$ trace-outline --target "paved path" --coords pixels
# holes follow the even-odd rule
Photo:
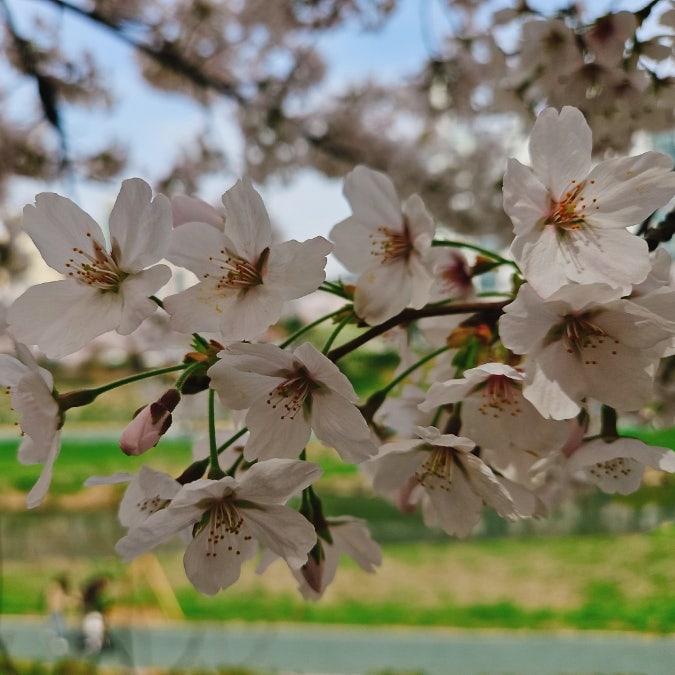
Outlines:
[[[675,637],[647,637],[631,634],[601,633],[574,633],[552,634],[535,632],[471,631],[425,629],[380,629],[267,625],[222,625],[188,623],[149,628],[115,628],[112,634],[117,648],[105,654],[102,663],[143,666],[188,667],[210,667],[237,665],[280,672],[331,675],[358,675],[388,668],[394,673],[412,670],[430,675],[673,675],[675,671]],[[45,622],[4,616],[0,621],[0,636],[13,657],[41,659],[49,657],[49,645]]]

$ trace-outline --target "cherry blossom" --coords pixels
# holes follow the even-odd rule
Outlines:
[[[279,319],[285,302],[305,295],[316,290],[325,278],[326,257],[333,247],[323,236],[303,242],[293,240],[273,245],[270,220],[262,200],[248,179],[239,181],[223,195],[225,214],[224,230],[216,228],[213,215],[205,222],[185,222],[175,229],[171,248],[167,256],[169,260],[194,272],[199,280],[197,284],[164,300],[164,307],[171,316],[170,327],[179,332],[205,331],[218,333],[224,341],[256,338]],[[205,207],[194,207],[195,218],[203,213]],[[182,218],[191,205],[183,205]]]
[[[23,343],[37,345],[51,358],[60,358],[85,346],[94,338],[114,329],[122,335],[130,334],[157,309],[157,304],[149,298],[170,279],[171,273],[166,265],[153,265],[163,258],[169,246],[171,230],[171,208],[168,199],[161,194],[152,199],[151,188],[141,179],[124,180],[110,217],[109,225],[111,245],[108,249],[102,230],[93,219],[70,200],[53,193],[42,193],[37,196],[35,204],[24,207],[23,228],[34,242],[47,264],[64,275],[65,279],[39,284],[31,287],[14,302],[8,313],[9,331]]]
[[[432,384],[420,409],[424,411],[432,411],[442,405],[461,402],[462,431],[482,447],[494,467],[521,480],[525,479],[531,465],[543,456],[563,445],[568,435],[567,422],[544,419],[534,406],[523,396],[522,388],[525,378],[523,370],[501,363],[487,363],[465,371],[463,377]]]
[[[44,464],[41,475],[26,497],[27,508],[35,508],[42,503],[50,485],[54,466],[60,452],[60,430],[63,424],[63,416],[56,398],[52,374],[38,365],[29,349],[24,345],[17,343],[16,348],[18,359],[6,354],[0,354],[0,384],[6,388],[11,397],[13,409],[19,414],[23,438],[18,449],[18,460],[24,464]]]
[[[539,297],[529,283],[521,287],[515,300],[506,307],[499,323],[499,332],[504,345],[517,354],[527,354],[524,395],[545,418],[566,419],[576,416],[584,398],[591,397],[622,411],[635,410],[649,401],[652,392],[655,367],[660,356],[659,347],[673,336],[670,326],[654,314],[648,313],[629,300],[617,299],[615,290],[602,284],[564,286],[546,300]]]
[[[664,472],[675,473],[675,452],[668,448],[647,445],[638,439],[627,437],[609,439],[597,438],[582,443],[562,464],[565,471],[571,475],[580,474],[588,482],[596,485],[605,493],[631,494],[640,487],[646,465]]]
[[[162,543],[188,527],[194,527],[193,537],[184,554],[184,566],[188,578],[199,592],[212,595],[234,583],[239,577],[242,563],[254,556],[260,543],[285,559],[291,568],[297,569],[306,563],[308,553],[316,543],[316,534],[313,527],[302,515],[283,505],[293,495],[298,493],[318,478],[322,470],[315,464],[293,460],[274,459],[255,464],[238,479],[228,476],[217,480],[206,478],[187,483],[173,496],[167,506],[156,511],[130,529],[117,543],[116,550],[125,560],[130,560]]]
[[[480,458],[472,453],[475,443],[470,439],[442,433],[434,427],[418,427],[416,431],[418,438],[398,440],[382,445],[377,456],[368,462],[370,470],[373,474],[373,488],[377,493],[396,498],[399,503],[422,504],[424,519],[427,525],[438,523],[446,533],[463,537],[468,535],[478,523],[486,504],[495,508],[501,516],[512,520],[518,518],[521,514],[512,496],[492,471]],[[405,499],[400,499],[403,492]]]
[[[341,556],[344,553],[351,557],[361,569],[368,573],[374,573],[383,560],[380,547],[372,538],[366,522],[360,519],[346,516],[328,518],[325,523],[332,541],[328,541],[319,536],[316,545],[309,554],[307,562],[299,569],[290,569],[298,584],[298,589],[304,599],[315,601],[321,598],[336,576]],[[257,573],[263,573],[271,563],[277,559],[276,555],[269,551],[265,551],[257,568]]]
[[[515,238],[510,249],[525,277],[541,296],[548,296],[567,283],[604,283],[619,290],[621,295],[629,294],[633,285],[642,282],[651,270],[646,242],[625,229],[639,223],[668,202],[675,193],[675,175],[672,161],[668,156],[652,151],[634,157],[605,160],[591,169],[591,132],[580,110],[566,105],[559,114],[554,108],[547,108],[537,118],[530,139],[530,155],[533,168],[529,169],[515,159],[509,160],[504,179],[504,207],[513,222]]]
[[[302,343],[292,353],[270,344],[233,343],[218,354],[219,361],[208,370],[212,388],[217,392],[223,404],[235,410],[248,409],[245,420],[251,434],[243,453],[247,460],[281,457],[296,458],[306,445],[313,430],[319,440],[330,447],[334,447],[345,461],[359,463],[376,453],[367,424],[354,404],[359,400],[350,382],[334,364],[309,343]]]
[[[330,236],[335,245],[335,255],[349,270],[359,275],[354,296],[354,309],[358,316],[371,325],[382,323],[408,307],[419,308],[428,302],[433,279],[427,264],[427,258],[435,230],[435,224],[418,195],[411,196],[402,207],[394,186],[386,175],[363,166],[358,166],[345,177],[344,193],[352,208],[353,214],[333,227]]]

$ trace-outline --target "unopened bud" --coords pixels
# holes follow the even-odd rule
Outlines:
[[[128,455],[139,455],[156,446],[160,439],[171,426],[172,418],[171,412],[175,409],[180,399],[180,394],[174,389],[170,389],[157,401],[140,409],[122,433],[119,444],[123,452]]]

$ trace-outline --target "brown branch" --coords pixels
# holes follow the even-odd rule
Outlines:
[[[509,299],[498,302],[481,302],[445,305],[443,306],[429,305],[417,310],[407,309],[383,323],[371,328],[350,341],[336,348],[329,351],[326,355],[331,361],[335,362],[374,338],[399,325],[406,324],[419,319],[437,316],[444,316],[460,314],[491,313],[500,313],[506,305],[513,301]]]

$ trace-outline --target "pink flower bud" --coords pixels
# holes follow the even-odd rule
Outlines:
[[[170,389],[157,401],[140,409],[122,433],[119,444],[124,454],[137,456],[156,446],[161,437],[169,428],[172,422],[172,413],[180,399],[179,393],[174,389]]]

